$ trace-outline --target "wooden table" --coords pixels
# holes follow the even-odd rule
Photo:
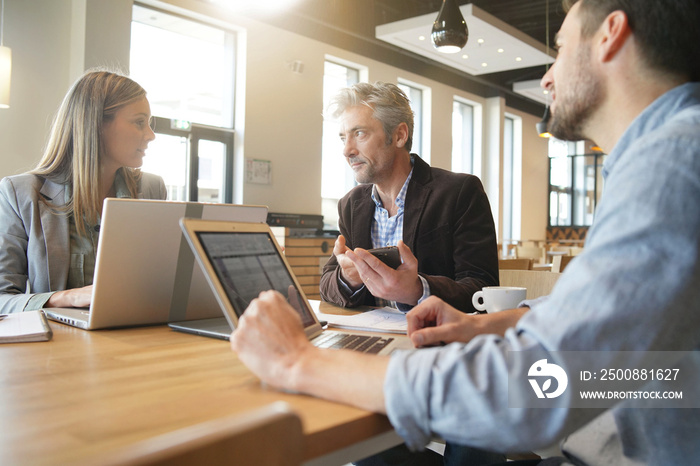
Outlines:
[[[0,345],[0,381],[2,389],[0,407],[0,465],[63,465],[89,462],[97,463],[112,451],[166,432],[228,415],[246,411],[280,400],[289,403],[302,419],[305,437],[305,458],[308,464],[343,464],[400,443],[386,416],[306,396],[284,393],[265,387],[248,371],[231,351],[228,342],[176,332],[165,326],[112,330],[86,331],[51,322],[55,337],[49,342]]]

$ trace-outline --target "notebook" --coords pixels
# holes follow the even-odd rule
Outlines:
[[[221,311],[179,227],[179,220],[183,217],[256,222],[266,222],[268,207],[224,204],[108,198],[104,201],[93,283],[93,292],[90,309],[62,308],[45,308],[44,312],[49,319],[88,330],[157,324],[178,321],[221,317]]]
[[[267,224],[213,221],[183,218],[180,223],[190,245],[231,327],[235,328],[239,319],[251,301],[263,291],[271,289],[279,291],[299,314],[307,337],[318,346],[351,349],[380,354],[387,354],[398,348],[413,348],[410,340],[406,336],[394,335],[390,336],[354,334],[323,330],[304,293]]]

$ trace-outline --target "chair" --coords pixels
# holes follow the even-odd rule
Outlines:
[[[560,273],[564,271],[564,269],[568,264],[575,256],[569,255],[564,255],[562,256],[554,256],[552,260],[552,267],[551,271],[553,272]]]
[[[533,260],[528,258],[517,258],[513,259],[499,259],[499,270],[531,270]]]
[[[570,252],[569,252],[571,256],[576,256],[583,252],[583,247],[577,246],[573,246],[569,248],[570,250]]]
[[[544,247],[526,246],[518,246],[516,249],[516,258],[528,258],[532,260],[537,263],[544,263],[545,256],[546,252]]]
[[[549,294],[553,288],[561,273],[545,271],[521,270],[501,270],[499,273],[500,286],[510,286],[523,287],[527,288],[526,299],[532,299]]]
[[[103,455],[96,463],[113,466],[196,466],[264,465],[268,466],[301,465],[304,442],[301,421],[285,402],[277,402],[240,415],[230,416],[187,427],[126,447],[105,459]]]

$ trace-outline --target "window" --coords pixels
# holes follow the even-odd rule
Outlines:
[[[505,114],[504,120],[503,145],[503,168],[502,173],[503,179],[502,184],[503,188],[502,199],[502,235],[503,241],[521,239],[520,230],[522,211],[522,119],[516,115]]]
[[[452,127],[452,171],[456,172],[474,174],[474,106],[468,103],[457,100],[453,100]]]
[[[167,187],[169,199],[215,202],[233,202],[233,132],[235,35],[231,32],[157,10],[134,4],[132,22],[130,68],[132,78],[147,90],[152,113],[155,117],[157,138],[150,143],[142,170],[163,176]]]
[[[585,145],[581,142],[576,143],[562,141],[550,138],[550,226],[588,226],[592,224],[595,208],[602,192],[603,187],[602,166],[606,154],[598,153],[589,153],[577,154],[577,150],[582,150]]]
[[[515,122],[513,118],[506,116],[504,120],[503,162],[503,224],[502,230],[503,238],[510,239],[516,239],[513,233],[513,213],[514,201],[513,197],[514,191],[513,180],[514,182],[513,172],[514,156],[515,134]]]
[[[430,163],[430,156],[429,145],[425,139],[428,125],[426,119],[430,114],[425,110],[429,109],[429,89],[421,87],[415,84],[404,81],[399,81],[398,86],[406,95],[410,102],[411,108],[414,114],[414,127],[411,152],[419,155],[425,162]]]
[[[351,188],[355,186],[354,173],[347,163],[343,154],[343,146],[338,133],[338,123],[330,119],[324,119],[322,141],[322,211],[324,222],[329,228],[336,229],[338,220],[337,203]],[[323,112],[327,109],[330,99],[341,89],[360,82],[361,70],[335,61],[326,60],[324,66],[323,95]]]

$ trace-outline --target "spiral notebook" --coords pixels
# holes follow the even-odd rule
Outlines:
[[[0,343],[15,343],[30,342],[47,341],[52,338],[52,331],[44,314],[42,311],[28,311],[4,315],[0,315]]]

